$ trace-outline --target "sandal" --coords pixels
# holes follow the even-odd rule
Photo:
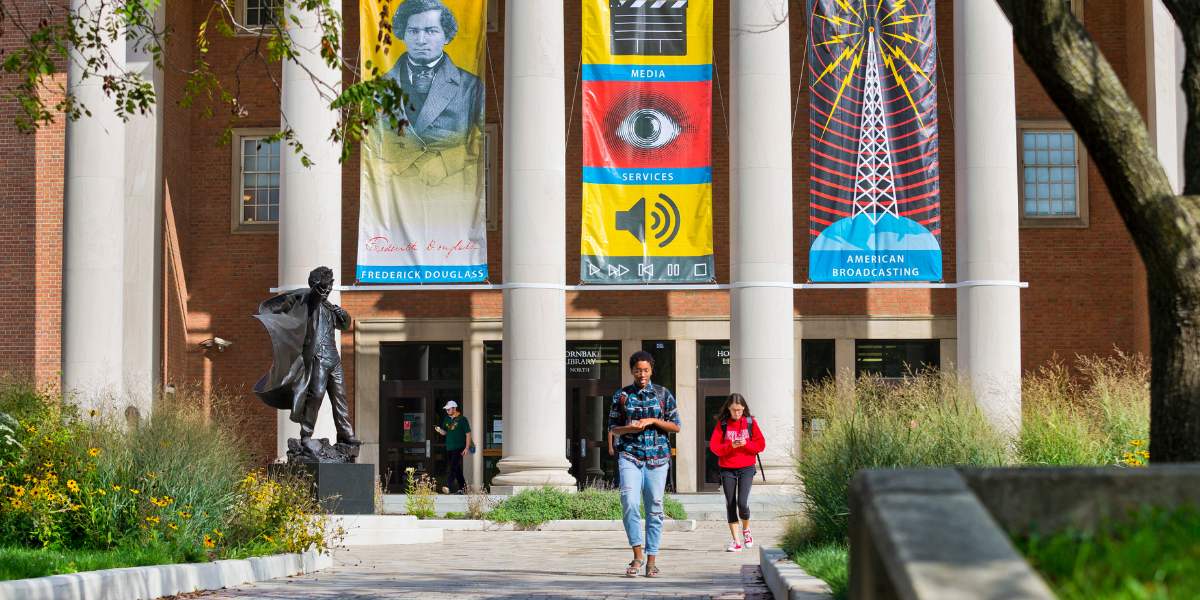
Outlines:
[[[648,563],[646,569],[646,577],[658,577],[660,574],[659,570],[654,563]]]
[[[638,575],[640,568],[644,561],[641,559],[633,559],[627,568],[626,573],[627,577],[635,577]]]

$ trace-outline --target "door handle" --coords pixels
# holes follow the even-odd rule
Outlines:
[[[427,458],[431,458],[431,441],[427,439],[426,442],[426,446],[425,453]]]
[[[586,457],[587,440],[584,438],[580,438],[581,457]]]

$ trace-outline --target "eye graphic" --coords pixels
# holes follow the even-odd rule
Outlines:
[[[645,150],[660,148],[674,140],[681,133],[681,128],[668,115],[654,108],[640,108],[629,114],[617,127],[616,133],[619,138],[632,145]]]

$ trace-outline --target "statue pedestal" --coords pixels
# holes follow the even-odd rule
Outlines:
[[[294,473],[300,471],[306,472],[311,478],[314,488],[314,492],[324,511],[329,514],[375,514],[374,500],[375,464],[341,463],[270,464],[269,471],[275,473],[282,471]]]

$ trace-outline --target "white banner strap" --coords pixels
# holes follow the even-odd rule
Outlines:
[[[975,280],[951,283],[909,282],[848,283],[807,283],[795,284],[783,282],[737,282],[728,284],[645,284],[601,285],[567,285],[544,283],[469,284],[370,284],[350,286],[334,286],[339,291],[491,291],[509,289],[543,289],[573,291],[706,291],[761,287],[781,287],[801,290],[812,289],[951,289],[994,286],[1028,288],[1029,282],[1005,280]],[[305,288],[309,286],[285,286],[271,289],[272,293]]]

